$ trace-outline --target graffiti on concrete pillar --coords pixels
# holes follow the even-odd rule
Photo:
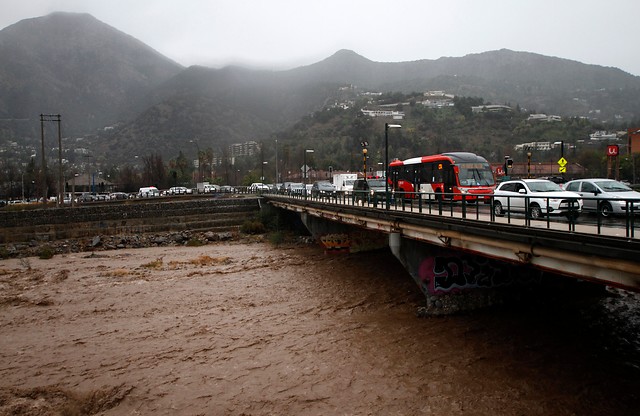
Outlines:
[[[320,237],[321,242],[325,248],[325,252],[330,253],[344,252],[348,252],[351,246],[351,242],[348,234],[327,234]]]
[[[451,256],[429,256],[422,261],[419,270],[422,287],[432,294],[457,292],[462,290],[501,286],[512,284],[514,280],[511,265],[478,256],[465,255]]]

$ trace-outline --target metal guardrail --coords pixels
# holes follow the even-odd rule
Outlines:
[[[624,229],[624,238],[635,238],[637,225],[640,221],[640,209],[633,204],[633,200],[626,200],[625,215],[604,218],[600,209],[593,212],[593,216],[587,216],[587,211],[578,211],[577,199],[585,200],[596,199],[599,207],[604,198],[576,198],[576,201],[569,201],[569,215],[546,215],[541,219],[532,218],[530,210],[519,212],[513,212],[510,201],[517,199],[525,199],[526,207],[531,196],[506,196],[508,203],[503,216],[497,216],[493,209],[495,196],[475,196],[468,195],[462,199],[460,194],[412,193],[404,192],[402,198],[398,197],[391,191],[388,195],[389,209],[395,211],[410,212],[428,215],[452,217],[470,220],[508,224],[518,226],[543,228],[610,236],[623,236],[615,231]],[[330,194],[313,195],[304,193],[290,194],[284,192],[266,191],[258,194],[282,196],[299,200],[384,210],[386,209],[385,192],[378,192],[365,194],[355,194],[351,192],[337,192]],[[547,198],[544,213],[549,212],[549,202]]]

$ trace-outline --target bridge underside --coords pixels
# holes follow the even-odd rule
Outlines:
[[[419,286],[427,298],[428,313],[447,313],[484,306],[491,303],[495,296],[495,289],[513,285],[539,282],[543,274],[566,276],[640,292],[640,265],[632,256],[612,258],[601,256],[604,247],[597,247],[589,238],[571,245],[565,241],[562,245],[546,230],[536,230],[533,236],[493,224],[477,224],[445,218],[415,218],[410,215],[400,215],[378,210],[331,210],[326,207],[275,200],[269,200],[274,206],[297,212],[314,237],[323,244],[328,251],[358,251],[384,247],[388,245]]]

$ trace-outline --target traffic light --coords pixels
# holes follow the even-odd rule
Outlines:
[[[505,160],[504,165],[504,175],[507,176],[508,176],[509,169],[513,166],[513,160],[509,157],[511,156],[505,156],[504,159]]]

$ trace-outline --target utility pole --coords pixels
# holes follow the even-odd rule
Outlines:
[[[57,206],[61,206],[63,202],[64,192],[64,182],[63,177],[62,156],[61,133],[61,114],[40,114],[41,132],[42,171],[41,186],[43,190],[43,202],[46,202],[47,198],[46,175],[46,163],[44,149],[45,151],[44,140],[44,121],[50,121],[57,122],[58,144],[58,158],[59,164],[58,191]]]

